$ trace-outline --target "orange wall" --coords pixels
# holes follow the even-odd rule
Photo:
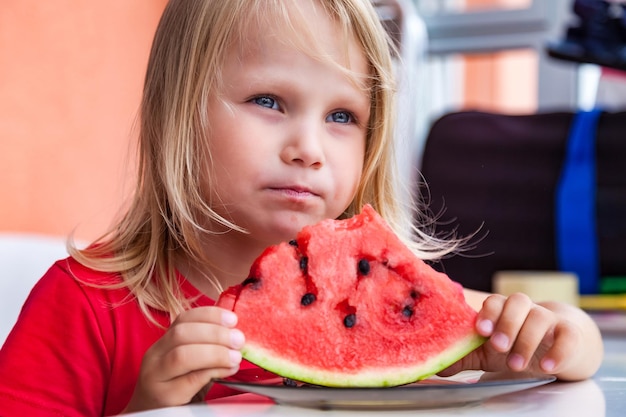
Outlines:
[[[528,49],[504,51],[486,54],[468,54],[464,56],[464,75],[463,108],[506,113],[531,113],[537,111],[538,73],[538,60],[537,51]],[[467,0],[466,5],[467,9],[474,10],[499,8],[504,9],[523,9],[531,6],[532,0]]]
[[[90,239],[103,232],[120,204],[122,195],[121,181],[130,171],[126,158],[132,135],[131,128],[139,102],[145,67],[153,33],[166,0],[118,0],[96,1],[72,0],[2,0],[0,17],[0,232],[27,232],[65,236],[75,228],[79,239]]]
[[[464,95],[463,108],[468,109],[478,109],[486,111],[509,113],[532,113],[537,110],[538,102],[538,58],[537,51],[530,49],[509,50],[490,54],[469,54],[464,57]]]

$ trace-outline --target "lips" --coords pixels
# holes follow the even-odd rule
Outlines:
[[[286,185],[275,185],[268,187],[269,190],[280,192],[297,197],[315,196],[319,198],[320,194],[311,188],[306,186],[296,185],[290,185],[284,184]]]

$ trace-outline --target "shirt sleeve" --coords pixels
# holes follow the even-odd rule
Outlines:
[[[103,416],[106,388],[111,368],[107,330],[99,320],[93,308],[93,302],[86,293],[84,287],[58,261],[41,279],[34,287],[24,305],[16,323],[0,351],[0,408],[4,417],[21,416],[37,417],[42,416]]]

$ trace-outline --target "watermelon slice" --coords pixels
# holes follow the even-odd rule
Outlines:
[[[286,378],[323,386],[377,387],[401,385],[429,377],[453,363],[482,344],[485,339],[475,332],[476,313],[465,301],[461,286],[418,259],[399,239],[371,206],[365,206],[360,214],[344,220],[325,220],[315,225],[304,227],[293,241],[268,247],[251,267],[249,277],[241,284],[229,288],[222,293],[216,304],[235,312],[240,320],[238,326],[246,336],[246,344],[242,350],[243,357],[263,368]]]

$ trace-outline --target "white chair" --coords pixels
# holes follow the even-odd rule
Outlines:
[[[31,234],[20,234],[0,233],[0,345],[2,345],[13,326],[24,302],[34,285],[56,260],[61,259],[67,256],[65,239]]]

